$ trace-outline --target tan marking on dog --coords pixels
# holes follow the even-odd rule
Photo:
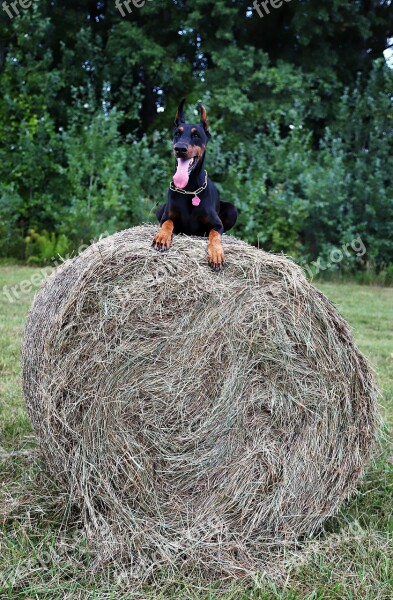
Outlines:
[[[201,159],[205,151],[206,147],[206,145],[199,146],[195,145],[193,146],[189,146],[186,159],[187,158],[192,158],[196,156],[200,159]]]
[[[202,104],[201,107],[201,120],[203,124],[205,131],[207,131],[209,127],[207,116],[206,109]]]
[[[221,237],[219,233],[213,229],[209,232],[208,245],[208,262],[209,266],[216,270],[222,270],[224,263],[224,254],[221,241]]]
[[[168,250],[170,247],[172,239],[174,227],[174,224],[172,220],[168,219],[163,223],[159,232],[155,235],[153,240],[153,244],[152,244],[155,249],[162,250]]]
[[[169,219],[173,221],[173,220],[179,216],[177,212],[173,210],[170,210],[169,213]]]

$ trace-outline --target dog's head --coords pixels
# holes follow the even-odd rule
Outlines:
[[[200,121],[197,123],[186,123],[184,112],[184,108],[185,98],[180,103],[176,114],[175,121],[176,126],[173,139],[173,150],[176,161],[176,172],[173,178],[174,184],[181,189],[185,188],[192,173],[202,167],[203,160],[207,144],[210,138],[209,128],[205,106],[199,105],[200,113]]]

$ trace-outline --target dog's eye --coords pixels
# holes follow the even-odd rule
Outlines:
[[[194,132],[192,137],[195,139],[199,139],[200,137],[198,133],[196,132]]]
[[[177,130],[176,132],[175,130],[174,137],[179,137],[180,136],[180,132]]]

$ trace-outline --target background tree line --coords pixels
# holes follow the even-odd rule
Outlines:
[[[365,269],[393,278],[393,70],[388,67],[382,54],[393,34],[393,14],[390,0],[293,0],[260,19],[249,0],[152,0],[123,19],[113,0],[41,0],[13,19],[0,14],[0,256],[42,262],[59,253],[63,255],[104,232],[111,232],[154,219],[154,207],[163,202],[173,169],[170,140],[178,99],[187,96],[189,117],[200,99],[207,106],[213,137],[208,150],[207,169],[219,186],[223,199],[236,203],[241,215],[233,233],[268,250],[287,252],[303,263],[325,256],[360,235],[368,251],[363,258],[348,257],[345,265],[348,270]]]

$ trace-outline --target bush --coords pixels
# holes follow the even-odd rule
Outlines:
[[[70,248],[70,240],[63,234],[57,235],[54,233],[49,233],[45,230],[40,233],[32,229],[31,229],[28,236],[25,239],[25,257],[28,264],[50,264],[57,260],[59,257],[64,258]]]
[[[5,258],[13,257],[19,259],[24,259],[24,244],[23,231],[21,227],[21,221],[23,214],[23,200],[16,190],[16,186],[11,184],[10,185],[2,184],[0,187],[0,257]]]

